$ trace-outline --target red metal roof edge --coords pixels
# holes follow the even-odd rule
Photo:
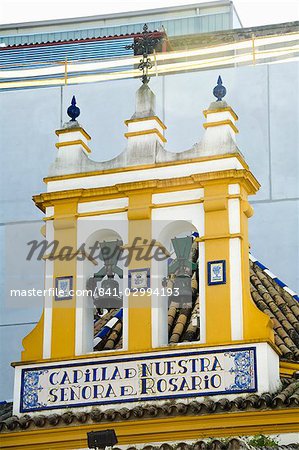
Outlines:
[[[132,33],[116,35],[106,36],[94,38],[77,39],[61,41],[55,41],[38,43],[26,44],[9,45],[5,47],[0,47],[0,51],[13,49],[39,47],[59,45],[63,45],[68,44],[86,42],[99,41],[119,39],[123,39],[131,37],[134,38],[140,37],[143,35],[141,31],[140,33]],[[161,37],[165,36],[165,32],[155,30],[155,31],[149,33],[155,37]]]

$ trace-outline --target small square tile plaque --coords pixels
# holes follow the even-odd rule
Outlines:
[[[55,300],[59,301],[60,300],[69,300],[73,297],[71,292],[73,288],[73,277],[71,276],[67,276],[63,277],[56,277],[55,280]]]
[[[224,260],[218,260],[216,261],[209,261],[208,264],[208,285],[214,285],[225,284],[226,282],[226,261]]]
[[[137,290],[150,288],[150,270],[149,268],[145,268],[143,269],[133,269],[128,271],[128,279],[129,287],[130,291],[138,289]]]

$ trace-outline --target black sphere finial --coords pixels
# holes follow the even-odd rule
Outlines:
[[[80,114],[80,110],[76,105],[76,100],[75,96],[73,96],[71,101],[71,105],[68,107],[67,112],[68,115],[71,119],[71,121],[76,121],[76,119]]]
[[[222,99],[226,94],[226,89],[222,84],[222,80],[220,74],[217,81],[217,86],[215,86],[213,90],[213,94],[217,99],[217,101],[222,101]]]

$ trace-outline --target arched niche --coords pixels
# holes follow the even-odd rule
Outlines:
[[[169,308],[168,296],[162,295],[153,295],[152,302],[152,315],[153,331],[152,335],[154,347],[157,347],[172,344],[178,344],[182,342],[190,342],[199,341],[199,306],[198,283],[199,275],[198,268],[193,272],[192,287],[194,292],[195,285],[197,290],[193,304],[190,310],[186,309],[182,310],[178,307]],[[155,225],[156,233],[158,244],[165,248],[170,258],[176,258],[171,239],[192,236],[193,241],[192,246],[192,252],[196,250],[196,263],[198,258],[198,243],[195,237],[198,237],[198,230],[192,222],[187,220],[179,219],[180,220],[164,221]],[[153,287],[157,292],[165,294],[165,289],[163,292],[163,279],[168,278],[168,258],[163,261],[158,261],[154,259],[152,263],[152,283]],[[169,340],[169,331],[174,333],[171,340]],[[186,341],[186,336],[189,337]]]
[[[76,354],[83,354],[96,351],[109,350],[114,350],[117,345],[121,344],[122,340],[123,316],[122,311],[103,309],[102,314],[98,314],[94,304],[93,298],[85,292],[77,301],[76,322],[77,320],[76,333]],[[99,243],[114,241],[124,241],[124,236],[114,229],[108,227],[111,223],[102,223],[94,222],[91,233],[84,240],[78,241],[78,248],[82,249],[84,254],[82,261],[78,260],[77,265],[77,283],[82,291],[87,289],[87,280],[100,270],[104,265],[103,261],[99,258],[100,250]],[[110,333],[103,334],[100,330],[108,326],[113,324]],[[119,284],[120,291],[123,291],[123,281],[118,276],[114,276]],[[88,223],[84,231],[91,231],[90,223]],[[123,261],[120,261],[117,265],[123,269]],[[104,226],[96,229],[95,224]]]

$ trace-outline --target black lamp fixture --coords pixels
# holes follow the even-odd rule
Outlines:
[[[88,444],[88,448],[90,449],[99,450],[103,450],[107,447],[113,447],[114,445],[118,443],[117,437],[116,436],[115,431],[110,429],[111,430],[97,431],[92,431],[87,433]]]

